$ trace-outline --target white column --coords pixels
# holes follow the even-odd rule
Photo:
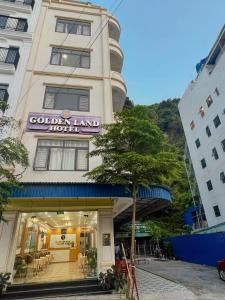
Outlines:
[[[3,215],[7,222],[1,222],[0,225],[0,273],[2,272],[3,273],[8,272],[12,273],[15,256],[16,244],[18,226],[17,226],[19,221],[18,214],[16,213],[8,213]]]
[[[115,264],[114,243],[114,237],[113,218],[113,214],[112,210],[99,210],[98,219],[98,268],[99,272],[104,271],[109,268],[113,265]],[[104,244],[105,241],[105,246]]]

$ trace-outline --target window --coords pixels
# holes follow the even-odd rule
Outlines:
[[[56,32],[67,33],[73,34],[90,36],[91,34],[91,24],[88,22],[78,21],[74,20],[58,19],[57,18],[56,27]]]
[[[190,124],[191,129],[192,131],[195,127],[195,124],[193,120]]]
[[[213,100],[211,96],[207,96],[209,97],[206,99],[207,106],[210,107],[213,102]]]
[[[26,19],[18,18],[9,17],[9,16],[0,15],[0,29],[14,30],[17,31],[23,31],[23,32],[27,31],[27,21]]]
[[[198,138],[195,142],[197,148],[199,148],[201,144],[200,145],[200,140]]]
[[[217,115],[214,119],[213,121],[214,123],[215,128],[217,128],[221,123],[219,116]]]
[[[211,180],[210,180],[206,182],[208,190],[210,191],[214,189],[213,188]]]
[[[53,65],[57,65],[73,67],[84,68],[90,68],[90,52],[84,51],[80,51],[67,49],[59,48],[53,48],[52,51],[51,60],[51,64]]]
[[[225,182],[225,173],[223,172],[221,172],[220,175],[220,179],[224,184]]]
[[[64,110],[65,109],[75,111],[89,111],[89,90],[81,89],[69,88],[53,87],[49,87],[47,86],[46,88],[43,108],[48,109]]]
[[[221,216],[220,210],[218,205],[214,206],[213,207],[216,218],[217,217]]]
[[[206,166],[206,162],[204,158],[203,160],[202,158],[201,163],[202,168],[205,168]]]
[[[40,139],[38,141],[35,160],[34,165],[34,170],[43,171],[50,170],[54,170],[61,171],[59,170],[72,171],[84,171],[88,170],[88,157],[87,157],[89,145],[88,141],[70,140],[50,140]]]
[[[8,89],[8,85],[4,84],[0,84],[0,101],[4,101],[7,102],[9,95],[7,89]]]
[[[216,149],[215,146],[212,150],[212,157],[213,155],[216,161],[219,157]]]
[[[220,94],[218,88],[215,88],[214,92],[218,97]]]
[[[221,143],[224,153],[225,151],[225,138]]]
[[[205,114],[204,110],[205,109],[201,106],[199,110],[199,113],[201,116],[203,118]]]
[[[206,129],[206,133],[209,138],[211,136],[211,132],[209,126],[207,126]]]

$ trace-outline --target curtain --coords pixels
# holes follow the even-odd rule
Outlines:
[[[88,168],[88,157],[87,159],[88,150],[86,150],[78,149],[77,152],[77,170],[87,170]]]
[[[50,156],[49,169],[50,170],[61,170],[61,166],[63,154],[63,149],[61,148],[51,148]]]
[[[74,170],[75,168],[75,149],[64,149],[63,161],[62,168],[64,170]]]

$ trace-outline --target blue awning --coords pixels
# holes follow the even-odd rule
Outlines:
[[[10,197],[11,198],[77,198],[98,197],[105,198],[103,197],[112,198],[127,197],[131,197],[131,191],[130,191],[122,185],[99,184],[95,183],[50,183],[46,184],[42,183],[22,183],[22,188],[14,188]],[[160,199],[168,201],[171,201],[171,194],[169,189],[165,187],[161,186],[152,186],[148,188],[141,187],[137,198],[152,199]]]

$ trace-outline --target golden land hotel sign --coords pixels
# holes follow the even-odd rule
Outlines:
[[[92,116],[75,116],[71,115],[69,111],[64,111],[60,114],[53,114],[37,113],[31,112],[29,113],[26,127],[26,131],[33,132],[57,133],[72,134],[89,134],[87,135],[99,134],[101,130],[101,118]]]

